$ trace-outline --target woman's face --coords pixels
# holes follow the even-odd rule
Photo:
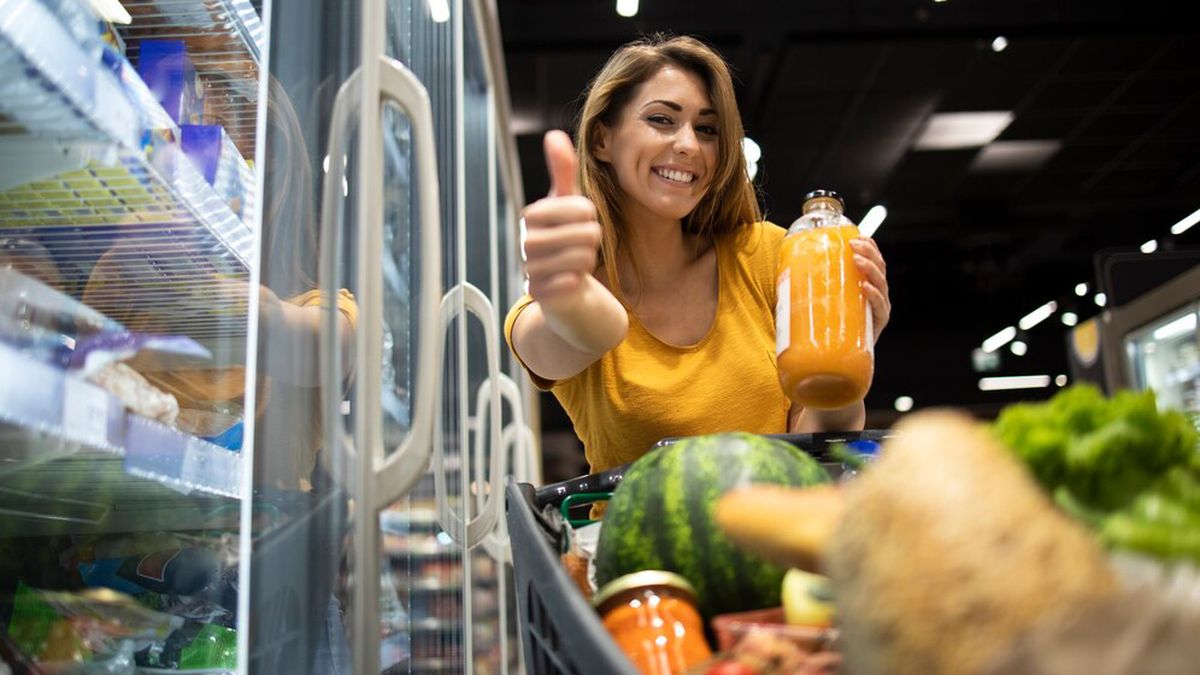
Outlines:
[[[668,64],[638,87],[613,128],[601,127],[600,140],[595,150],[596,158],[611,165],[624,195],[622,210],[629,220],[660,219],[680,220],[694,209],[706,192],[718,160],[718,119],[701,78],[691,71]]]

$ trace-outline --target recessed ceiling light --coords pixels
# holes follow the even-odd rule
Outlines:
[[[1060,150],[1062,142],[1051,140],[1030,140],[1028,141],[997,141],[988,144],[977,154],[970,167],[971,171],[1001,171],[1022,170],[1034,168],[1044,163]]]
[[[1074,290],[1077,297],[1084,297],[1088,292],[1088,284],[1084,282],[1081,282],[1076,285]]]
[[[1028,350],[1028,344],[1020,340],[1016,340],[1011,343],[1010,348],[1011,353],[1017,356],[1024,356]]]
[[[1007,39],[1003,36],[997,36],[993,41],[991,45],[993,51],[998,53],[1004,50],[1008,45]]]
[[[1061,319],[1063,325],[1070,327],[1077,325],[1078,321],[1078,316],[1076,313],[1067,311],[1062,314]]]
[[[875,205],[864,215],[859,224],[859,230],[861,235],[865,237],[872,237],[878,230],[888,213],[886,207],[879,205]]]
[[[1054,383],[1059,387],[1065,386],[1068,382],[1068,376],[1064,374],[1060,374],[1055,377]]]
[[[984,341],[981,346],[984,352],[993,352],[1009,342],[1015,338],[1017,334],[1016,328],[1012,326],[1008,326]]]
[[[931,115],[924,130],[913,147],[918,150],[938,150],[959,149],[984,146],[996,139],[1012,121],[1015,115],[1010,111],[984,111],[982,112],[961,112],[939,113]]]
[[[1101,292],[1094,295],[1093,300],[1097,306],[1104,307],[1107,301],[1107,297],[1105,293]]]
[[[1174,235],[1179,235],[1191,228],[1198,222],[1200,222],[1200,210],[1197,210],[1171,227],[1170,231]]]
[[[639,2],[638,0],[617,0],[616,6],[616,10],[619,15],[623,17],[632,17],[637,14]]]
[[[1152,239],[1144,243],[1140,247],[1140,251],[1144,254],[1149,254],[1155,252],[1158,248],[1158,244],[1157,240]]]
[[[895,409],[899,412],[908,412],[913,408],[914,400],[908,396],[900,396],[895,400],[894,405]]]
[[[1023,317],[1019,320],[1018,325],[1022,330],[1028,330],[1052,315],[1057,309],[1057,303],[1054,301],[1050,301],[1039,307]]]
[[[448,0],[427,0],[431,18],[435,23],[444,23],[448,21],[450,17],[450,10]]]
[[[995,391],[1019,389],[1042,388],[1048,387],[1052,379],[1047,375],[1029,375],[1027,376],[987,377],[978,380],[978,388],[982,391]]]

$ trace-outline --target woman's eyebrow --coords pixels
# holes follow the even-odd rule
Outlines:
[[[643,109],[654,104],[661,104],[677,112],[681,112],[684,108],[679,104],[672,101],[661,99],[656,99],[645,103],[642,107]],[[699,116],[715,115],[717,114],[717,110],[710,108],[704,108],[699,111]]]

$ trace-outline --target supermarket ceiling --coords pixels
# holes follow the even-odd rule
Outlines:
[[[886,205],[889,214],[876,235],[887,257],[896,315],[878,349],[879,369],[869,408],[890,409],[896,396],[911,395],[919,406],[943,403],[990,405],[1039,392],[980,393],[969,355],[987,337],[1050,299],[1086,318],[1100,311],[1090,296],[1077,299],[1071,289],[1095,278],[1093,254],[1116,247],[1131,251],[1157,237],[1159,254],[1200,245],[1199,227],[1177,237],[1165,237],[1171,225],[1200,207],[1200,36],[1182,10],[1153,7],[1164,3],[1117,3],[1086,0],[834,0],[722,2],[642,0],[635,18],[617,16],[614,0],[498,0],[525,191],[531,199],[545,193],[547,182],[539,135],[549,127],[570,128],[584,86],[614,48],[646,31],[698,35],[720,49],[734,67],[747,133],[763,148],[759,169],[769,218],[784,225],[796,217],[804,192],[823,186],[847,195],[849,215],[857,220],[874,204]],[[923,149],[921,140],[936,113],[1009,112],[992,144],[959,149]],[[997,374],[1066,373],[1065,327],[1056,319],[1029,331],[1027,355],[1004,354]]]

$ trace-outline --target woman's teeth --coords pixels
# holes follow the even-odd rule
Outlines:
[[[686,184],[691,182],[695,179],[695,175],[687,172],[665,169],[654,169],[654,172],[658,175],[674,182]]]

